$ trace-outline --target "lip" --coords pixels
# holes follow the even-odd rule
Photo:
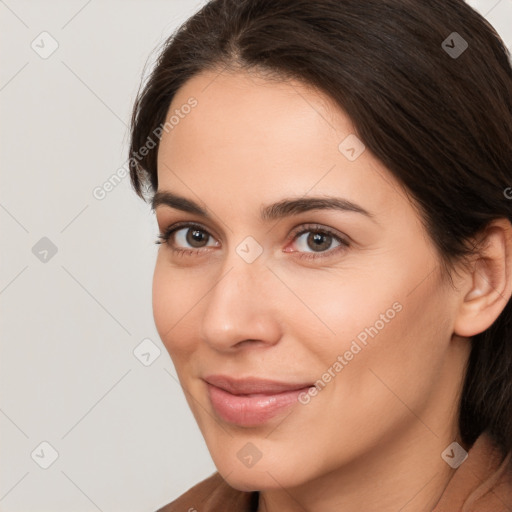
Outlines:
[[[236,379],[221,375],[211,375],[202,379],[206,382],[211,403],[217,413],[224,421],[241,426],[257,426],[265,423],[277,415],[282,413],[290,407],[298,402],[298,395],[307,390],[314,384],[308,383],[289,383],[252,377],[241,379]]]

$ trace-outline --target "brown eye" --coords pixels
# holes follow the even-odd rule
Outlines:
[[[323,233],[317,232],[310,232],[307,238],[307,242],[308,247],[315,251],[321,251],[328,250],[331,246],[333,239],[331,235]]]
[[[207,242],[210,236],[203,231],[195,228],[186,228],[186,234],[185,238],[187,243],[192,247],[197,248],[204,247]]]
[[[156,243],[164,243],[174,250],[178,251],[200,249],[214,246],[218,247],[219,244],[214,237],[201,227],[196,225],[183,225],[176,227],[172,226],[163,233],[159,235],[159,241]]]
[[[311,230],[304,231],[297,236],[294,243],[297,251],[306,253],[317,252],[325,252],[338,246],[342,245],[343,241],[336,236],[324,231],[309,229]]]

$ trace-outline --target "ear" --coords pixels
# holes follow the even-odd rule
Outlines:
[[[461,301],[454,325],[454,333],[460,336],[470,337],[483,332],[491,326],[505,307],[512,294],[512,226],[509,220],[505,218],[500,218],[489,223],[477,239],[481,244],[481,248],[476,257],[471,270],[467,270],[463,279]]]

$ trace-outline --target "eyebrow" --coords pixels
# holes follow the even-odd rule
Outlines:
[[[261,211],[261,218],[266,221],[271,221],[313,210],[334,210],[359,213],[369,218],[375,222],[374,214],[368,211],[359,205],[345,198],[333,197],[303,197],[295,199],[285,199],[270,205],[263,207]],[[152,209],[154,210],[158,207],[163,205],[189,213],[195,214],[207,218],[211,218],[208,212],[199,205],[193,201],[166,191],[156,192],[152,200]]]

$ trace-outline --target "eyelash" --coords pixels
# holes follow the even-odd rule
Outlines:
[[[312,232],[332,236],[340,245],[332,249],[315,253],[308,253],[297,251],[293,251],[299,258],[311,260],[331,256],[338,253],[341,250],[346,250],[350,245],[347,240],[341,237],[333,231],[328,228],[315,224],[308,224],[301,227],[302,229],[293,232],[291,236],[290,241],[294,240],[305,233]],[[199,256],[204,248],[194,249],[186,249],[172,246],[170,239],[175,232],[185,228],[193,228],[205,232],[209,237],[213,236],[202,225],[194,223],[185,222],[173,225],[168,228],[162,233],[159,234],[155,244],[167,244],[174,253],[179,256]]]

